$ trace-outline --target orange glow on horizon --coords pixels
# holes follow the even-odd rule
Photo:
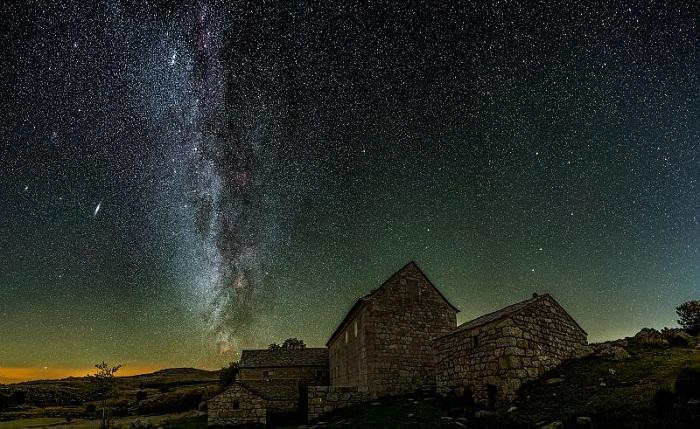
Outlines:
[[[96,372],[95,366],[84,368],[20,367],[0,367],[0,383],[6,384],[37,380],[52,380],[61,379],[69,377],[82,377]],[[168,366],[138,366],[124,365],[117,373],[118,377],[129,376],[149,373],[163,369]]]

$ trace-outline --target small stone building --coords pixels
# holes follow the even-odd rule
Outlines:
[[[470,391],[476,400],[494,407],[497,400],[512,400],[523,383],[537,378],[547,371],[559,365],[563,360],[587,353],[587,334],[569,314],[549,295],[545,294],[512,305],[460,325],[457,329],[438,338],[434,341],[438,354],[437,389],[440,394],[452,393],[463,394]]]
[[[208,402],[208,425],[237,425],[249,423],[265,424],[274,416],[301,412],[305,415],[307,411],[307,388],[312,385],[327,385],[329,381],[328,348],[304,348],[303,349],[245,350],[241,354],[239,378],[232,386]]]
[[[414,262],[410,262],[369,294],[362,297],[354,304],[327,342],[330,358],[330,376],[331,386],[353,386],[376,397],[408,393],[423,389],[434,390],[436,385],[434,338],[448,333],[456,329],[456,315],[458,311],[440,292]]]
[[[237,381],[225,391],[211,399],[207,402],[208,426],[229,426],[249,424],[260,424],[265,425],[267,421],[267,401],[257,392]]]

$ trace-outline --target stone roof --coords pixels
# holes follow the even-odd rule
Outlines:
[[[446,297],[442,293],[432,282],[418,266],[414,261],[410,261],[410,262],[393,274],[381,284],[378,288],[374,289],[369,293],[359,298],[354,304],[329,338],[325,346],[329,346],[331,341],[339,334],[347,320],[358,311],[367,302],[369,302],[371,297],[394,278],[408,268],[413,267],[418,271],[433,288],[443,300],[448,305],[457,312],[461,311],[448,301]]]
[[[299,385],[297,380],[248,380],[240,381],[239,379],[238,383],[245,388],[264,399],[269,400],[298,400],[300,395]]]
[[[329,367],[328,348],[315,348],[285,349],[281,348],[277,349],[243,350],[240,361],[240,368],[287,367],[316,366]]]
[[[441,337],[445,337],[456,333],[465,331],[503,319],[523,310],[535,303],[546,299],[550,300],[560,307],[562,307],[548,294],[538,295],[534,293],[533,297],[525,300],[505,307],[493,312],[486,314],[464,323],[459,326],[453,331]],[[564,313],[569,316],[574,323],[585,333],[585,332],[575,320],[564,309]]]

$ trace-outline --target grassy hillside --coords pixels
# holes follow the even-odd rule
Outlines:
[[[196,411],[200,403],[218,392],[218,371],[208,371],[189,368],[176,368],[136,376],[118,377],[115,382],[115,396],[108,401],[113,408],[117,427],[128,428],[135,419],[143,419],[146,414],[148,421],[155,425],[167,425],[170,420],[196,419],[204,413]],[[97,427],[99,404],[95,395],[93,386],[88,378],[79,377],[60,380],[48,380],[27,382],[10,385],[0,385],[0,395],[7,398],[20,392],[25,398],[23,405],[7,407],[0,411],[0,429],[8,429],[32,427],[72,428],[77,429]]]

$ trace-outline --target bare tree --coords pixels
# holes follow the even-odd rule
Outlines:
[[[95,374],[89,375],[95,387],[95,391],[102,402],[102,416],[100,429],[109,429],[111,425],[111,416],[107,406],[107,400],[114,390],[114,380],[116,372],[121,368],[121,364],[111,368],[105,361],[95,365],[97,371]]]

